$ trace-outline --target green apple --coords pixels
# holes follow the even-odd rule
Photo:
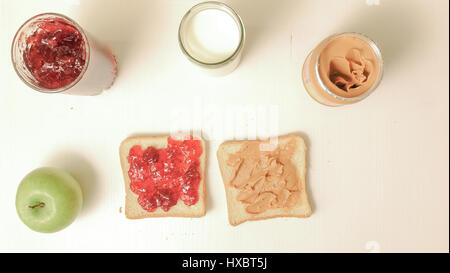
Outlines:
[[[68,173],[60,169],[55,168],[44,167],[35,170],[28,174],[21,182],[18,188],[16,198],[16,209],[20,219],[31,229],[38,232],[49,233],[60,231],[69,225],[74,221],[81,209],[83,200],[81,188],[78,182]]]

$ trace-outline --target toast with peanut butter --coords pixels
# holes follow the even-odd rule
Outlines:
[[[131,137],[124,140],[121,144],[119,150],[121,164],[125,185],[125,216],[130,219],[137,219],[151,217],[203,217],[206,213],[206,185],[205,181],[206,157],[205,142],[201,139],[194,139],[189,136],[175,139],[169,136],[145,136],[141,137]]]
[[[312,214],[306,190],[306,146],[304,140],[299,136],[293,134],[279,137],[276,143],[255,140],[245,141],[231,141],[222,143],[217,152],[217,156],[226,193],[229,219],[230,224],[234,226],[250,220],[259,220],[280,217],[308,217]]]

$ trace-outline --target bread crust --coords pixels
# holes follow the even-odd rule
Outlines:
[[[129,137],[122,141],[119,148],[120,161],[124,180],[125,192],[125,214],[128,219],[139,219],[157,217],[183,217],[196,218],[203,217],[206,213],[206,156],[207,152],[205,143],[203,139],[199,138],[202,146],[202,153],[199,159],[200,161],[200,168],[201,178],[199,188],[199,199],[197,203],[191,206],[185,205],[183,201],[179,200],[175,206],[171,207],[169,211],[166,212],[159,207],[153,212],[146,211],[137,203],[137,195],[130,190],[130,179],[128,176],[129,164],[127,159],[130,148],[135,145],[141,145],[143,149],[145,149],[150,146],[156,146],[156,148],[163,148],[167,147],[167,140],[170,135],[164,135],[162,136],[135,136]],[[195,207],[195,211],[191,210]]]
[[[264,216],[246,213],[247,214],[245,218],[241,220],[237,220],[233,218],[234,213],[233,209],[232,202],[240,203],[230,191],[231,185],[228,185],[229,181],[226,181],[226,176],[225,172],[226,164],[226,158],[224,157],[230,154],[222,151],[231,145],[241,145],[248,142],[253,142],[264,143],[268,141],[253,140],[249,140],[235,141],[237,140],[223,142],[219,147],[217,152],[217,156],[226,194],[228,217],[229,222],[233,227],[249,221],[265,220],[280,217],[309,218],[312,212],[306,186],[306,173],[307,169],[306,164],[306,144],[301,136],[294,134],[288,134],[278,137],[279,143],[285,139],[296,138],[303,147],[302,159],[303,165],[296,164],[297,168],[297,173],[303,194],[304,199],[301,203],[307,207],[305,213],[298,213],[296,214],[291,212],[295,207],[289,210],[285,213],[276,213]]]

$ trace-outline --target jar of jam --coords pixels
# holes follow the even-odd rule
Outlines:
[[[354,33],[343,33],[330,36],[321,42],[309,55],[304,63],[302,77],[305,88],[312,98],[322,104],[329,106],[339,106],[358,102],[370,95],[376,88],[379,84],[383,75],[383,61],[380,50],[372,40],[362,34]]]
[[[26,21],[19,29],[14,37],[11,52],[11,56],[14,68],[21,80],[31,88],[44,93],[62,93],[76,95],[99,95],[106,89],[111,87],[117,74],[117,62],[109,48],[100,44],[89,35],[73,20],[63,15],[54,13],[46,13],[37,15]]]

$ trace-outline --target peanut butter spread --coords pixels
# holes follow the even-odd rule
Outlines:
[[[367,91],[371,88],[376,80],[378,72],[378,64],[376,56],[373,50],[368,43],[358,38],[349,36],[343,36],[329,42],[325,47],[319,57],[319,74],[325,85],[332,91],[338,95],[345,97],[351,97],[358,96]]]
[[[237,200],[247,204],[246,211],[252,214],[258,214],[272,208],[284,208],[288,209],[293,207],[300,202],[300,184],[296,166],[292,163],[291,159],[296,149],[295,139],[282,146],[280,145],[273,151],[261,151],[259,142],[246,142],[243,146],[237,153],[230,155],[227,161],[227,165],[232,167],[232,177],[229,184],[240,191],[237,196]]]

